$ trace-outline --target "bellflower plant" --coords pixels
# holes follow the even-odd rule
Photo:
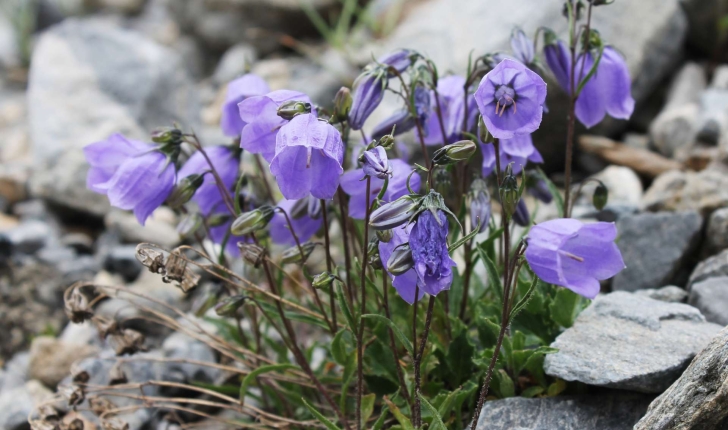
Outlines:
[[[151,145],[116,134],[86,147],[88,189],[107,195],[112,205],[133,211],[141,224],[157,206],[166,205],[179,219],[180,246],[170,249],[146,243],[137,247],[137,260],[192,297],[187,308],[162,322],[144,300],[134,301],[150,324],[159,323],[193,337],[214,352],[208,359],[233,370],[225,378],[174,382],[180,396],[139,394],[140,405],[152,409],[186,408],[175,419],[180,426],[215,413],[187,407],[188,397],[235,390],[235,398],[220,395],[211,400],[238,427],[321,427],[351,430],[394,425],[412,429],[487,426],[478,419],[486,399],[520,396],[550,397],[578,388],[545,374],[541,363],[556,338],[599,291],[600,283],[625,267],[616,243],[616,225],[570,219],[570,157],[566,165],[562,192],[534,165],[543,162],[531,135],[543,122],[567,116],[567,155],[573,143],[576,118],[589,125],[605,116],[628,117],[633,108],[625,62],[615,49],[601,42],[591,24],[592,10],[579,16],[577,0],[565,0],[570,39],[562,42],[546,28],[543,53],[522,29],[512,32],[510,54],[474,52],[461,75],[442,74],[434,60],[408,49],[398,50],[365,66],[351,89],[342,86],[331,101],[314,108],[305,93],[283,89],[271,92],[262,78],[249,74],[229,83],[221,124],[223,134],[240,137],[240,148],[219,142],[203,143],[183,126],[153,132]],[[144,350],[143,336],[114,315],[94,314],[96,298],[109,292],[86,283],[73,285],[64,297],[70,320],[93,323],[120,356]],[[63,389],[82,408],[129,390],[128,383],[89,389],[76,374]],[[570,98],[569,114],[543,114],[547,88],[541,76],[544,59]],[[400,105],[368,135],[360,130],[386,94]],[[529,194],[552,206],[544,213],[558,213],[558,219],[533,220],[524,199]],[[591,200],[597,210],[608,204],[608,188],[599,186]],[[216,328],[215,333],[199,329],[199,316]],[[100,423],[104,428],[123,428],[124,423]],[[589,9],[605,2],[582,2]],[[133,295],[115,294],[118,301]]]
[[[130,140],[119,134],[114,134],[109,139],[84,146],[84,155],[90,167],[87,177],[87,187],[93,191],[107,195],[111,205],[125,210],[132,210],[140,224],[144,225],[151,213],[165,201],[174,187],[176,170],[173,160],[159,148],[142,142]]]
[[[278,109],[284,102],[297,101],[311,104],[308,96],[300,92],[287,90],[277,90],[262,96],[249,97],[238,104],[240,118],[247,124],[242,129],[240,147],[249,152],[262,155],[266,161],[271,162],[276,152],[276,137],[280,129],[290,121],[278,116]]]
[[[497,139],[509,139],[520,135],[533,133],[540,126],[546,94],[546,85],[542,78],[522,64],[516,61],[505,59],[498,64],[495,68],[483,77],[475,93],[475,99],[481,114],[489,132]]]
[[[332,199],[339,185],[339,177],[343,171],[342,165],[344,154],[344,148],[340,134],[334,127],[325,122],[319,121],[315,113],[296,116],[288,123],[281,128],[276,138],[275,154],[270,165],[271,172],[275,177],[282,193],[287,199],[300,199],[310,195],[320,199]]]
[[[265,95],[270,92],[268,85],[262,78],[254,74],[250,73],[242,76],[228,83],[225,101],[223,105],[220,125],[224,134],[231,137],[236,137],[240,135],[247,122],[242,119],[240,115],[238,105],[244,100],[249,97]]]

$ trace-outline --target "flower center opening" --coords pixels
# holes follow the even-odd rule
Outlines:
[[[497,88],[495,92],[494,97],[496,101],[496,105],[495,112],[500,116],[502,116],[508,106],[513,106],[513,113],[515,114],[517,111],[517,107],[515,97],[516,97],[515,90],[509,86],[505,85],[502,85]]]

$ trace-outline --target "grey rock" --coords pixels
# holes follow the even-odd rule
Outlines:
[[[106,256],[103,268],[111,273],[115,273],[121,275],[125,281],[132,282],[137,278],[143,269],[146,270],[136,258],[136,246],[132,245],[120,245],[111,249],[109,253]]]
[[[547,374],[569,381],[578,381],[592,385],[649,393],[660,393],[677,379],[692,359],[720,329],[718,325],[707,322],[697,309],[685,304],[663,302],[625,292],[615,292],[598,298],[580,314],[573,326],[562,333],[552,344],[559,352],[547,355],[544,364],[544,369]]]
[[[163,207],[156,210],[143,226],[138,223],[135,216],[131,213],[113,209],[105,216],[104,221],[107,230],[117,233],[120,239],[126,242],[137,244],[140,242],[150,242],[169,249],[180,243],[180,237],[176,230],[175,226],[176,219],[173,213],[166,215],[170,212]]]
[[[214,82],[220,85],[226,84],[246,72],[257,59],[258,55],[254,47],[246,43],[238,43],[227,50],[220,60],[212,76]]]
[[[713,338],[706,348],[698,354],[679,379],[651,403],[646,414],[635,426],[634,430],[670,430],[674,429],[691,430],[715,429],[723,430],[728,422],[728,377],[728,328],[725,328]]]
[[[194,339],[180,332],[175,332],[164,341],[162,348],[165,357],[171,359],[186,359],[202,362],[217,363],[215,351],[203,342]],[[182,383],[188,383],[191,381],[197,381],[207,383],[215,383],[221,374],[221,370],[210,367],[195,364],[176,362],[172,361],[164,365],[162,376],[164,380]]]
[[[94,7],[107,9],[113,12],[127,14],[135,14],[140,12],[143,8],[147,0],[92,0],[91,2]]]
[[[613,278],[612,289],[630,291],[664,286],[673,283],[689,263],[693,253],[699,246],[702,218],[698,212],[646,213],[622,217],[618,222],[619,239],[618,243],[627,267]]]
[[[17,67],[21,65],[21,60],[17,42],[16,33],[7,15],[4,13],[0,15],[0,69],[4,68]]]
[[[121,132],[129,137],[145,140],[152,129],[178,122],[188,129],[197,125],[198,108],[194,88],[187,76],[181,58],[172,51],[153,42],[136,33],[118,28],[105,21],[69,19],[42,34],[35,47],[29,78],[28,105],[35,171],[30,184],[32,194],[75,209],[99,215],[105,214],[109,207],[106,197],[87,190],[85,179],[88,168],[82,150],[84,145],[107,138],[112,133]]]
[[[652,211],[664,211],[697,210],[707,217],[715,210],[722,207],[728,206],[728,175],[718,170],[709,168],[700,172],[684,171],[671,171],[664,173],[656,178],[643,197],[642,206],[646,209]]]
[[[24,385],[7,391],[0,394],[0,428],[4,430],[23,430],[30,429],[28,422],[28,418],[37,406],[53,397],[53,393],[37,381],[31,380]]]
[[[35,253],[57,237],[57,231],[49,224],[40,220],[28,220],[20,224],[6,233],[7,237],[13,245],[14,249],[19,252],[29,254]]]
[[[539,398],[528,398],[516,397],[486,402],[482,410],[476,430],[513,430],[517,429],[532,430],[631,430],[633,425],[641,418],[653,397],[649,395],[630,393],[611,393],[602,395],[566,396]]]
[[[636,295],[648,297],[655,300],[678,303],[683,302],[687,299],[688,295],[687,291],[679,287],[673,285],[669,285],[658,289],[646,289],[634,291]]]
[[[728,326],[728,277],[713,277],[693,284],[691,289],[688,303],[700,310],[708,321],[724,326]]]
[[[597,212],[592,203],[592,197],[597,186],[595,181],[585,182],[581,188],[580,196],[577,200],[572,212],[575,218],[596,218],[602,221],[612,221],[637,212],[643,195],[643,187],[640,179],[631,168],[620,166],[609,166],[591,177],[602,182],[608,190],[608,202],[605,208]]]
[[[0,385],[0,393],[22,386],[27,382],[29,378],[28,374],[29,370],[30,354],[27,352],[19,352],[12,357],[5,365],[5,374]]]
[[[720,253],[704,260],[697,265],[690,276],[687,287],[688,291],[696,283],[710,278],[717,277],[728,276],[728,250],[725,250]]]
[[[704,246],[706,253],[713,254],[723,251],[724,249],[728,249],[728,208],[721,208],[712,213],[708,221],[706,233],[706,238]]]

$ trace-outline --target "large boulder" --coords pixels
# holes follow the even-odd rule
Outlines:
[[[149,131],[160,126],[169,126],[176,122],[187,128],[197,125],[198,109],[194,87],[186,74],[181,58],[172,51],[153,42],[136,33],[118,28],[104,21],[69,19],[45,32],[39,37],[33,56],[29,79],[28,103],[34,170],[30,185],[32,194],[69,207],[99,215],[105,213],[108,208],[106,197],[86,190],[87,167],[82,151],[84,145],[107,138],[112,133],[121,132],[132,138],[148,140]]]
[[[710,278],[693,284],[690,293],[689,300],[689,304],[696,307],[701,311],[708,321],[716,323],[723,326],[728,326],[728,276]]]
[[[573,326],[562,333],[551,345],[560,351],[545,356],[544,369],[547,374],[569,381],[578,381],[592,385],[650,393],[660,393],[678,378],[696,354],[707,345],[721,327],[707,322],[697,309],[685,304],[663,302],[625,292],[615,292],[598,298],[578,316]]]
[[[723,430],[728,424],[728,328],[724,328],[695,358],[679,379],[650,404],[647,414],[635,425],[634,430],[706,430],[710,429]]]
[[[612,285],[613,290],[625,290],[629,291],[666,286],[681,279],[683,285],[688,278],[686,270],[692,261],[693,255],[698,248],[701,236],[702,218],[699,213],[692,211],[679,212],[643,213],[622,217],[618,222],[619,239],[618,243],[627,267],[613,278]]]

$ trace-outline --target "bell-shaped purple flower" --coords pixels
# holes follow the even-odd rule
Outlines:
[[[106,194],[111,205],[126,210],[133,210],[138,222],[143,225],[151,213],[165,201],[174,187],[175,177],[175,168],[166,155],[156,149],[156,146],[137,141],[130,140],[119,134],[114,134],[106,140],[90,144],[84,147],[84,155],[90,167],[87,177],[87,187],[97,193]]]
[[[497,139],[508,139],[525,134],[530,134],[540,127],[546,95],[546,84],[540,76],[521,63],[506,58],[491,71],[483,77],[475,94],[475,99],[488,130]]]
[[[557,82],[562,89],[568,93],[570,93],[571,81],[570,83],[571,69],[571,56],[569,49],[563,41],[558,40],[553,43],[547,44],[544,48],[544,57],[549,68],[552,72]],[[579,83],[575,82],[575,87]]]
[[[406,49],[399,49],[381,57],[377,59],[377,63],[394,68],[396,70],[400,73],[404,72],[412,63],[413,51]]]
[[[424,124],[427,119],[431,116],[431,92],[418,85],[414,91],[414,107],[416,114],[415,118],[408,109],[403,109],[395,113],[377,125],[371,133],[373,139],[379,139],[383,136],[391,133],[394,126],[395,128],[394,135],[398,135],[411,130],[416,126],[416,120],[420,120],[420,124]]]
[[[600,222],[587,225],[575,219],[555,219],[535,225],[529,231],[525,256],[531,268],[537,276],[545,282],[565,287],[580,295],[592,299],[600,292],[599,281],[610,278],[626,267],[620,252],[614,241],[617,234],[616,226],[612,223]]]
[[[352,106],[349,115],[349,123],[353,130],[360,130],[370,115],[379,105],[383,99],[385,90],[388,84],[387,74],[379,68],[363,72],[355,81],[353,85],[352,98]]]
[[[578,97],[576,104],[576,116],[587,128],[591,127],[602,121],[606,114],[619,119],[629,119],[634,109],[635,102],[631,94],[631,81],[628,68],[624,59],[610,46],[604,48],[602,57],[592,78],[586,83]],[[595,60],[593,53],[589,52],[582,56],[577,64],[577,71],[584,69],[586,73],[590,70]]]
[[[521,28],[516,28],[512,31],[510,42],[513,53],[516,59],[525,65],[529,65],[532,64],[535,58],[535,49],[533,41],[527,37]]]
[[[530,214],[527,205],[523,199],[519,199],[512,217],[515,223],[520,226],[525,227],[530,224]]]
[[[453,279],[452,267],[457,265],[450,257],[447,246],[448,226],[448,221],[445,213],[438,209],[434,215],[431,210],[426,210],[418,216],[414,225],[411,230],[409,240],[414,262],[414,268],[418,278],[418,284],[421,290],[431,295],[436,295],[442,291],[450,289]]]
[[[344,146],[338,130],[329,124],[318,119],[315,113],[298,115],[282,127],[276,137],[275,155],[270,163],[270,169],[275,178],[284,197],[290,200],[298,200],[310,195],[316,198],[327,200],[333,198],[339,184],[339,177],[343,171],[342,165],[344,153]]]
[[[392,175],[392,169],[389,163],[386,151],[383,147],[378,146],[370,150],[364,151],[362,166],[364,174],[373,178],[384,179]]]
[[[540,153],[534,146],[531,135],[522,135],[509,139],[499,140],[500,150],[500,161],[501,169],[505,170],[508,165],[512,163],[513,173],[518,175],[528,162],[539,163],[543,163],[543,159]],[[493,144],[486,144],[480,143],[483,156],[482,172],[483,176],[488,176],[496,169],[495,150]]]
[[[356,169],[345,173],[341,177],[341,186],[344,192],[350,196],[348,211],[348,215],[354,219],[364,219],[366,216],[366,183],[360,180],[365,176],[363,169]],[[398,159],[393,159],[388,161],[392,171],[392,175],[389,180],[387,188],[382,199],[385,202],[391,202],[405,195],[409,194],[407,187],[407,179],[412,171],[412,167],[407,163]],[[370,187],[370,195],[369,200],[371,204],[380,192],[384,184],[384,180],[372,177]],[[420,191],[421,181],[420,175],[414,174],[410,180],[410,185],[415,192]]]
[[[264,95],[270,92],[268,85],[262,78],[254,74],[249,73],[238,78],[230,82],[227,87],[226,98],[222,108],[221,127],[224,134],[231,137],[239,136],[247,123],[241,117],[239,111],[238,104],[249,97]]]
[[[276,113],[281,104],[288,101],[299,101],[305,103],[310,103],[309,97],[301,92],[286,90],[277,90],[262,96],[249,97],[237,105],[240,117],[246,124],[242,131],[240,143],[243,149],[254,154],[261,154],[269,162],[274,158],[276,145],[276,137],[280,128],[289,122]]]
[[[466,98],[464,94],[465,78],[458,75],[449,75],[438,80],[437,91],[438,99],[435,101],[435,91],[431,92],[431,113],[424,124],[425,136],[424,140],[427,145],[431,145],[453,143],[461,139],[461,132],[463,128],[463,120],[465,113],[465,103],[468,102],[468,117],[466,129],[470,130],[474,127],[478,112],[477,105],[474,98],[470,96]],[[437,100],[439,101],[443,123],[443,127],[441,129],[439,117],[437,113]],[[446,142],[443,142],[443,128],[446,136]]]
[[[239,171],[239,159],[232,149],[224,146],[205,147],[206,153],[223,183],[225,190],[232,193]],[[201,213],[206,216],[212,213],[225,209],[223,197],[212,173],[206,173],[203,184],[196,192],[192,199],[198,204]],[[193,174],[203,174],[211,170],[210,166],[202,153],[197,151],[188,160],[179,171],[177,176],[178,180]]]
[[[300,243],[307,241],[321,228],[323,221],[322,217],[315,219],[306,214],[296,218],[292,214],[292,209],[296,202],[295,200],[287,200],[283,199],[276,206],[286,212],[290,220],[293,231],[296,235]],[[292,246],[297,245],[286,218],[281,212],[277,211],[268,225],[271,238],[274,242],[280,245]]]
[[[388,272],[387,273],[392,280],[392,284],[398,293],[405,301],[411,305],[415,303],[415,295],[418,279],[415,269],[412,268],[404,273],[396,276]],[[394,249],[398,246],[409,241],[410,232],[413,226],[410,225],[406,226],[402,226],[392,229],[393,237],[389,242],[380,242],[378,247],[381,261],[386,265]],[[425,293],[421,288],[417,298],[417,302],[424,297]]]

